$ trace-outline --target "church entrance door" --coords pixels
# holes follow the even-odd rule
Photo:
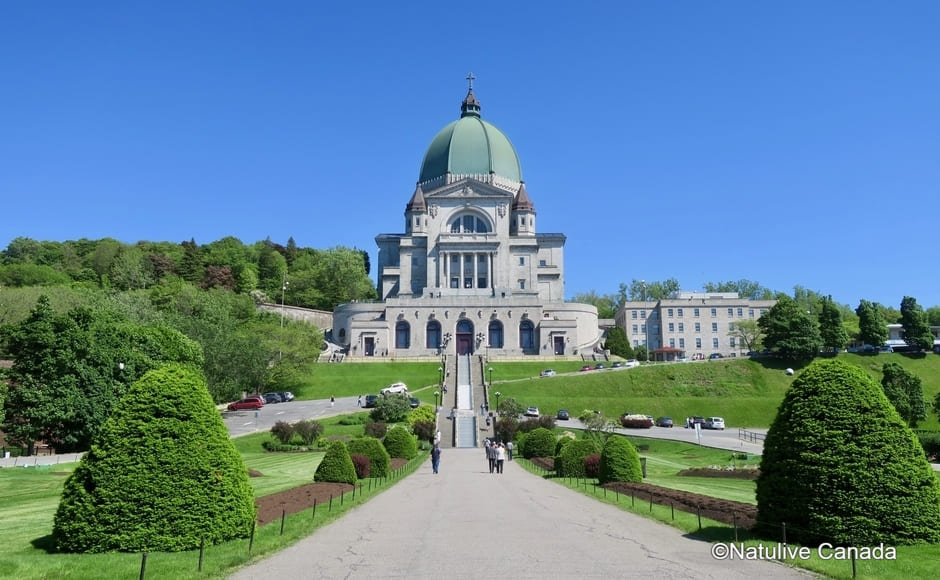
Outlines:
[[[473,351],[473,324],[468,320],[464,319],[459,321],[456,327],[457,353],[459,355],[470,355]]]
[[[363,339],[364,343],[363,344],[364,356],[374,356],[375,344],[374,337],[364,337]]]
[[[557,355],[565,355],[565,337],[561,336],[553,336],[554,354]]]

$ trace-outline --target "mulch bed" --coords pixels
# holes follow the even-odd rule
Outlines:
[[[342,483],[315,482],[254,499],[257,507],[257,524],[262,525],[279,520],[285,512],[288,515],[312,508],[315,500],[317,506],[323,506],[329,504],[331,496],[334,502],[339,500],[340,495],[350,492],[354,489],[353,485]],[[407,464],[408,460],[400,458],[391,458],[390,469],[393,471]],[[249,474],[253,477],[264,477],[259,472],[254,471]]]
[[[654,504],[666,506],[672,505],[677,509],[690,513],[699,513],[704,517],[730,525],[736,523],[738,527],[750,529],[755,525],[757,514],[757,507],[751,504],[715,498],[709,496],[642,483],[615,482],[602,486],[611,491],[616,491],[623,495],[631,495],[638,500],[649,502],[651,497]]]
[[[615,482],[603,485],[607,489],[628,496],[634,496],[638,501],[649,502],[652,495],[653,503],[665,506],[673,506],[679,510],[694,514],[699,512],[704,517],[730,525],[736,524],[740,527],[750,529],[755,525],[757,514],[757,507],[752,504],[714,498],[709,496],[642,483]],[[756,477],[756,472],[710,470],[701,468],[685,470],[679,474],[683,475],[720,477],[741,477],[752,478]],[[554,459],[550,458],[531,458],[531,462],[542,469],[550,471],[554,470]]]
[[[748,469],[720,470],[704,468],[691,468],[679,472],[678,475],[683,476],[706,477],[739,479],[756,480],[760,472],[758,469]]]

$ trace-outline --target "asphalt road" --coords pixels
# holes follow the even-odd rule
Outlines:
[[[436,579],[464,579],[502,577],[517,579],[572,578],[686,578],[728,580],[762,578],[811,578],[809,574],[769,561],[725,561],[712,558],[710,543],[692,539],[674,528],[628,513],[528,473],[513,462],[507,462],[504,474],[489,474],[482,449],[446,449],[441,459],[441,474],[433,475],[429,463],[373,499],[286,549],[230,576],[237,580],[329,578],[359,579],[380,578]]]

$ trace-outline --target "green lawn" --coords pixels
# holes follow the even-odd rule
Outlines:
[[[666,415],[675,418],[695,415],[724,417],[729,425],[735,427],[769,427],[792,379],[783,372],[789,364],[772,359],[749,360],[745,359],[687,363],[662,363],[630,369],[577,372],[584,363],[576,361],[500,362],[494,358],[487,368],[492,368],[493,390],[501,392],[501,398],[513,397],[525,406],[536,405],[544,414],[553,414],[562,407],[577,415],[585,409],[599,410],[609,417],[617,417],[627,411],[656,416]],[[383,362],[376,363],[316,364],[309,380],[298,393],[301,397],[318,399],[372,393],[389,384],[400,380],[407,383],[416,396],[428,403],[434,402],[433,393],[437,384],[439,363]],[[839,356],[848,362],[857,365],[880,382],[880,368],[887,361],[897,362],[922,378],[926,400],[931,401],[940,390],[940,356],[929,354],[920,358],[894,353],[867,355],[846,353]],[[936,415],[930,413],[928,419],[919,426],[924,429],[940,430]],[[559,374],[553,377],[540,378],[539,373],[546,368],[554,368]]]

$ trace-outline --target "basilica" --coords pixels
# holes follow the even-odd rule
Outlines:
[[[423,158],[417,183],[404,208],[404,233],[378,234],[377,285],[381,301],[340,304],[333,312],[332,340],[343,347],[348,358],[377,357],[415,358],[459,354],[476,354],[502,358],[557,357],[594,351],[602,340],[595,306],[564,301],[564,234],[538,232],[535,198],[527,190],[517,152],[507,136],[481,117],[481,106],[474,93],[471,74],[469,90],[460,107],[460,117],[435,134]]]

